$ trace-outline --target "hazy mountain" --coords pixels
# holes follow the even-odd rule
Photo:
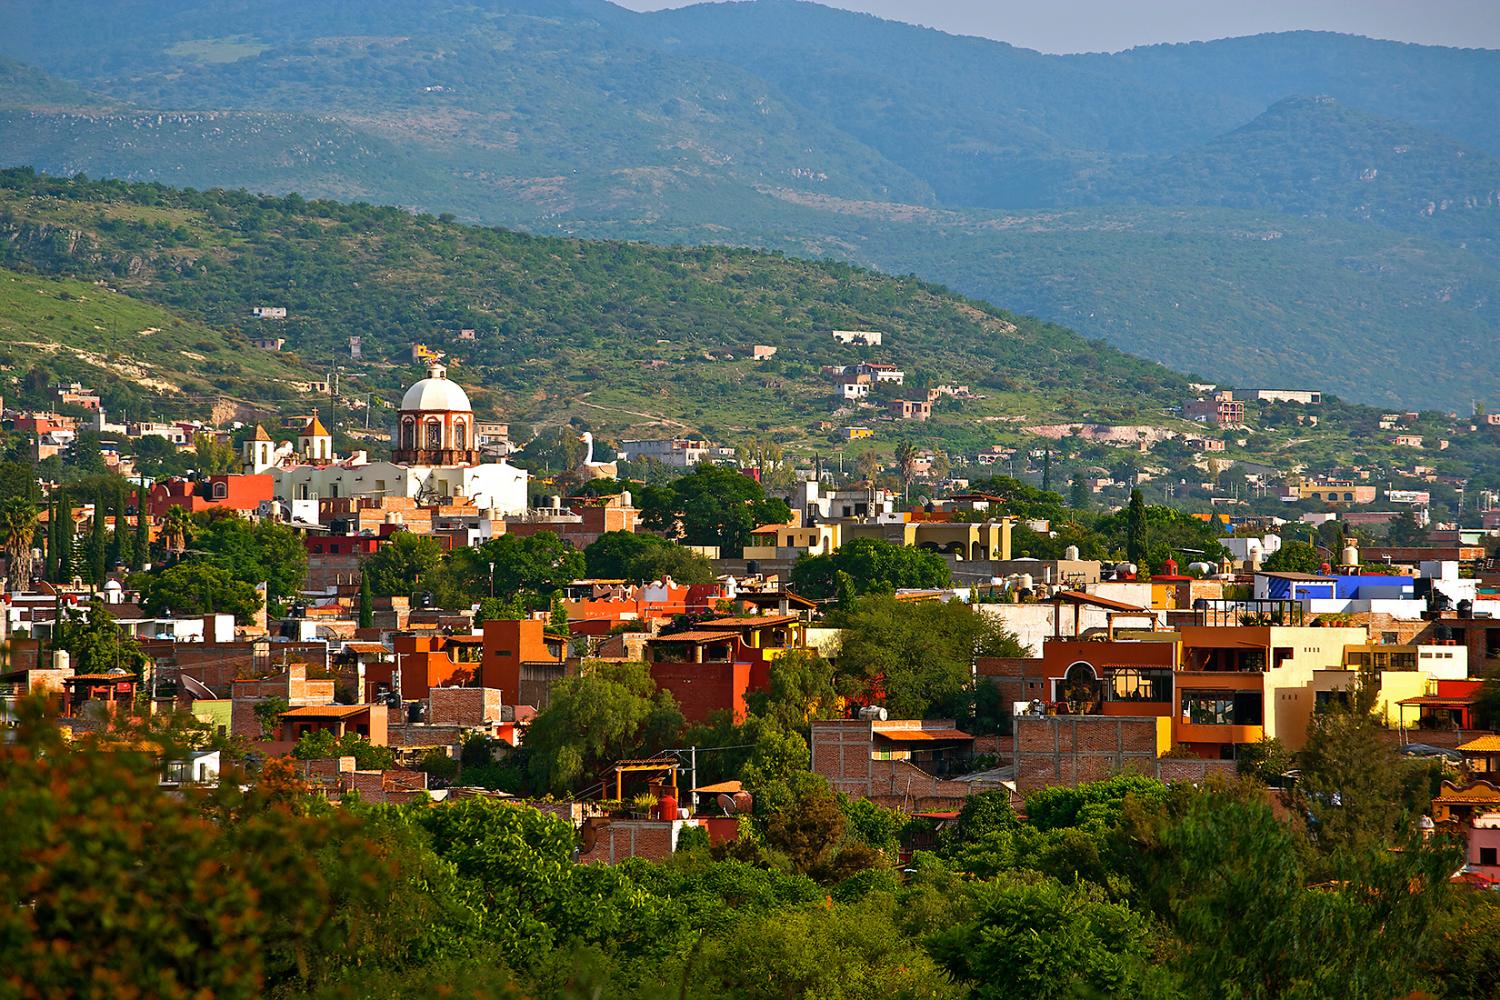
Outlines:
[[[1373,359],[1492,334],[1500,292],[1493,267],[1500,110],[1500,52],[1416,46],[1305,32],[1063,58],[786,0],[706,5],[642,16],[595,0],[382,0],[353,4],[321,0],[0,0],[0,52],[40,68],[1,70],[0,161],[59,171],[367,199],[544,231],[762,245],[909,271],[1064,322],[1138,353],[1223,377],[1250,370],[1270,381],[1312,381],[1364,399],[1459,406],[1500,386],[1500,362],[1484,351],[1465,374],[1410,385]],[[82,114],[26,80],[56,80],[114,103]],[[1310,334],[1351,348],[1336,372],[1303,355]],[[1323,234],[1302,219],[1351,223]]]

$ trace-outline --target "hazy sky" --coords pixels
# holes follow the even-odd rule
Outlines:
[[[1111,51],[1156,42],[1202,40],[1267,32],[1305,29],[1330,30],[1403,41],[1471,47],[1500,48],[1500,0],[1205,0],[820,0],[826,4],[958,33],[984,36],[1047,52]],[[687,5],[690,0],[614,0],[631,9],[650,10]]]

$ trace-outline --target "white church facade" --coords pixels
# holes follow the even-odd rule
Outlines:
[[[466,392],[448,377],[444,366],[432,365],[426,377],[407,389],[398,412],[392,461],[369,462],[362,451],[342,460],[334,453],[332,437],[315,414],[292,445],[290,441],[275,444],[260,426],[245,448],[245,471],[273,475],[276,497],[284,501],[348,497],[405,497],[428,503],[464,496],[480,508],[507,514],[524,513],[528,505],[528,472],[504,462],[484,462],[475,442],[475,418]]]

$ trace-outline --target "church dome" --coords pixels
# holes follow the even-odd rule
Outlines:
[[[440,365],[432,365],[428,371],[428,376],[412,385],[405,393],[401,406],[402,412],[417,411],[434,411],[471,412],[472,408],[466,393],[458,384],[447,378],[446,369]]]

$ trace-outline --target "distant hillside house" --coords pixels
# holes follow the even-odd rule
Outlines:
[[[777,346],[761,345],[757,344],[752,346],[752,356],[753,360],[766,360],[775,356],[778,350]]]
[[[1321,405],[1321,392],[1306,390],[1256,390],[1252,395],[1256,400],[1267,402],[1279,402],[1306,405]]]
[[[871,388],[871,378],[867,375],[853,375],[840,378],[840,395],[842,399],[849,400],[865,399],[869,396]]]
[[[252,345],[258,349],[275,352],[280,352],[286,342],[284,338],[276,337],[257,337],[251,339]]]
[[[69,405],[78,406],[88,410],[97,411],[101,409],[102,404],[101,399],[95,391],[84,387],[78,382],[57,386],[56,393],[59,403]]]
[[[1215,393],[1207,399],[1189,401],[1183,405],[1183,416],[1189,419],[1222,427],[1243,427],[1245,420],[1245,402],[1234,399],[1232,392],[1226,390]]]
[[[649,458],[673,468],[692,468],[705,461],[711,461],[724,449],[716,449],[711,442],[701,439],[674,438],[670,439],[626,440],[621,442],[620,456],[621,460],[638,461]]]
[[[286,307],[257,306],[252,309],[252,316],[257,319],[278,320],[285,320],[288,315],[288,311]]]
[[[885,363],[865,363],[854,366],[854,373],[870,376],[876,383],[885,383],[899,385],[904,383],[905,373],[894,365]]]
[[[843,436],[845,441],[851,441],[874,437],[874,432],[871,428],[863,426],[851,426],[843,429]]]
[[[889,412],[898,419],[907,420],[926,421],[931,417],[932,404],[925,400],[890,400],[886,405]]]
[[[478,338],[476,329],[470,328],[465,328],[458,331],[457,339],[465,341],[474,341]]]
[[[875,331],[852,331],[834,330],[831,335],[835,341],[845,345],[878,346],[882,345],[883,333]]]

